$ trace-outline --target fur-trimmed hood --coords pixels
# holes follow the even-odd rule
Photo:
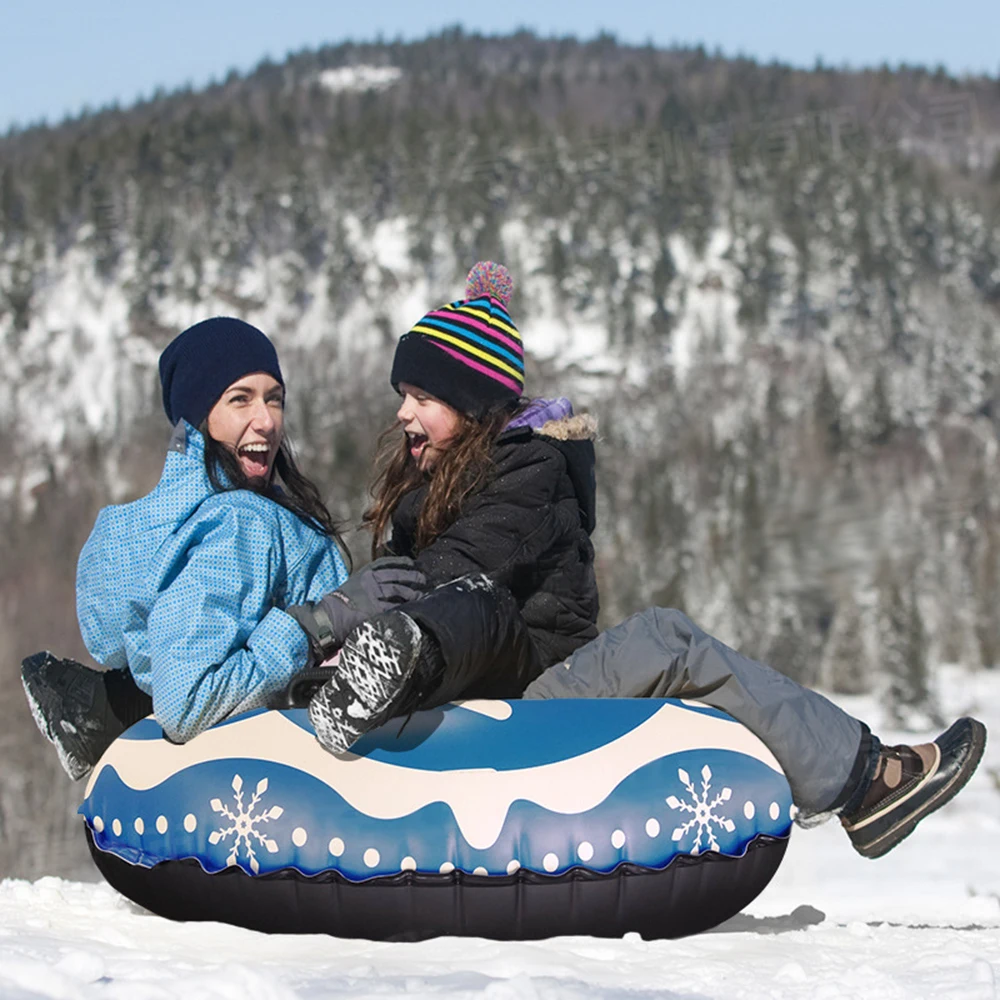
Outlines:
[[[596,460],[594,447],[598,426],[596,417],[588,414],[574,414],[572,405],[568,399],[562,397],[554,400],[536,399],[509,424],[499,441],[528,440],[542,441],[558,450],[565,458],[568,473],[580,506],[581,522],[589,535],[596,525]]]
[[[597,440],[598,422],[597,418],[589,414],[580,414],[547,421],[534,431],[537,435],[563,441],[593,441]]]

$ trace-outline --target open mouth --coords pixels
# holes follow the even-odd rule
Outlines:
[[[428,442],[428,436],[421,434],[417,434],[407,433],[410,453],[418,462]]]
[[[269,469],[270,446],[265,443],[250,443],[239,448],[237,453],[244,471],[249,478],[262,478],[267,476]]]

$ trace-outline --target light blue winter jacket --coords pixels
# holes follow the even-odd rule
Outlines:
[[[204,468],[204,438],[183,420],[173,434],[161,480],[150,494],[131,503],[103,508],[79,558],[77,577],[77,611],[84,643],[97,661],[115,669],[129,668],[139,686],[152,696],[155,715],[169,737],[184,742],[231,713],[265,705],[307,663],[308,645],[304,631],[282,608],[319,597],[340,586],[349,575],[334,542],[279,505],[246,489],[215,493]]]

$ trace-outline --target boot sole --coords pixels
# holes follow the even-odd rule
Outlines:
[[[409,641],[409,650],[397,639],[388,637],[381,632],[376,622],[367,622],[358,627],[343,646],[335,675],[309,702],[309,716],[318,740],[332,754],[346,753],[361,737],[387,720],[416,667],[419,656],[420,632],[415,622],[401,615],[405,622]],[[378,646],[389,646],[407,652],[409,661],[403,669],[389,672],[389,681],[381,692],[372,690],[372,676],[371,649]],[[350,704],[339,708],[340,715],[327,705],[328,698],[340,700],[340,680],[345,681],[354,696],[350,701],[359,702],[356,691],[367,686],[369,696],[374,696],[369,703],[369,709],[361,714],[352,713]]]
[[[943,734],[934,741],[940,752],[962,730],[969,729],[968,754],[951,777],[931,794],[914,810],[869,841],[851,836],[853,831],[861,830],[875,823],[893,810],[921,793],[926,784],[932,782],[939,772],[944,756],[943,751],[937,769],[905,796],[886,809],[882,814],[867,818],[859,823],[845,827],[856,850],[864,857],[874,859],[883,856],[912,833],[921,820],[946,804],[964,787],[976,770],[984,753],[986,742],[986,727],[976,719],[959,719]]]

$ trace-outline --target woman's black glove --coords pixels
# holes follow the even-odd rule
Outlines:
[[[331,657],[343,644],[348,634],[365,621],[397,605],[420,599],[430,587],[424,574],[409,557],[389,556],[375,560],[350,576],[342,586],[319,600],[289,607],[285,609],[300,625],[308,635],[314,662],[322,662]]]

